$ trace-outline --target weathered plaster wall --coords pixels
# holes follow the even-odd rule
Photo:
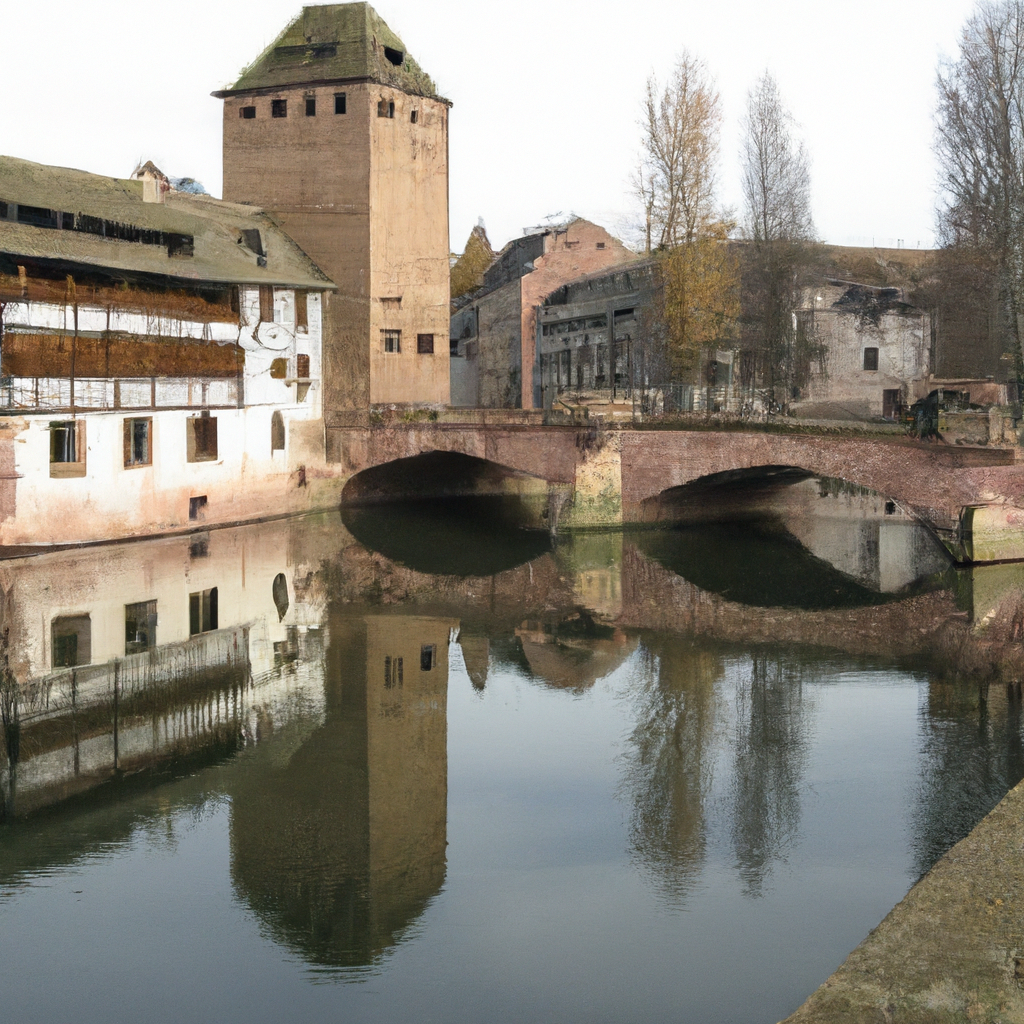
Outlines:
[[[839,301],[849,290],[843,286],[826,285],[813,290],[805,296],[805,310],[800,313],[811,343],[824,346],[824,358],[813,360],[806,402],[835,404],[854,416],[879,416],[883,415],[883,390],[900,390],[905,402],[910,396],[912,382],[926,377],[930,371],[929,356],[931,337],[931,322],[929,313],[908,307],[888,312],[866,309],[842,309]],[[878,349],[877,371],[865,369],[864,355],[866,348]]]
[[[370,206],[371,216],[370,399],[372,403],[448,404],[449,397],[449,268],[447,148],[448,107],[445,103],[384,88],[370,90]],[[401,352],[385,353],[381,332],[385,329],[401,329]],[[433,354],[417,353],[417,334],[433,334]],[[394,103],[394,118],[376,116],[377,102]]]

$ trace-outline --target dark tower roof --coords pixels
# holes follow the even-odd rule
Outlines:
[[[213,94],[219,97],[258,90],[269,90],[289,86],[337,83],[354,80],[373,81],[413,94],[439,98],[432,80],[407,53],[404,43],[386,24],[368,2],[357,2],[306,7],[241,75],[234,85]]]

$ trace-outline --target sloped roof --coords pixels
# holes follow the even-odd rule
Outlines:
[[[161,202],[144,202],[144,181],[109,177],[0,155],[0,252],[16,258],[56,260],[129,273],[156,275],[196,282],[268,284],[314,289],[335,288],[323,272],[263,211],[253,206],[224,202],[207,195],[168,191]],[[165,236],[191,238],[192,255],[170,255]],[[19,215],[14,206],[34,208],[35,213]],[[52,226],[40,226],[50,213]],[[63,227],[63,214],[68,215],[68,228]]]
[[[433,81],[409,55],[403,42],[387,25],[368,2],[307,6],[247,68],[233,85],[212,95],[222,97],[235,93],[289,86],[363,79],[389,85],[409,93],[438,98]]]

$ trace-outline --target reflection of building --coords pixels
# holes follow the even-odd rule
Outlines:
[[[535,676],[551,686],[581,691],[588,688],[622,664],[636,646],[636,640],[616,628],[598,623],[585,610],[579,610],[556,622],[526,621],[515,632],[531,671]]]
[[[384,952],[440,889],[445,876],[447,799],[446,695],[448,678],[448,643],[455,621],[404,615],[337,615],[329,620],[331,642],[327,656],[326,716],[323,723],[287,761],[265,761],[247,776],[233,797],[231,822],[232,874],[237,891],[277,938],[314,963],[337,966],[368,964]]]
[[[335,504],[340,488],[325,467],[321,389],[321,297],[334,286],[263,211],[172,188],[169,179],[148,163],[129,181],[2,157],[0,172],[0,545],[82,542],[168,532],[202,523],[227,523]]]
[[[18,814],[106,780],[119,770],[144,766],[160,759],[257,738],[269,708],[277,708],[271,718],[279,726],[287,719],[294,666],[318,662],[323,608],[309,577],[337,534],[336,524],[323,518],[221,530],[206,534],[87,549],[4,562],[0,570],[4,620],[8,633],[10,667],[19,682],[20,749],[16,769]]]
[[[931,533],[908,515],[899,505],[879,494],[838,480],[809,479],[779,491],[774,500],[783,513],[786,528],[814,555],[878,593],[894,593],[948,568],[950,559]]]

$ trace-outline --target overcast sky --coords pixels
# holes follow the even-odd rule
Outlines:
[[[739,125],[748,88],[766,67],[774,73],[811,157],[813,210],[818,237],[836,244],[932,246],[936,170],[932,150],[935,74],[940,55],[955,55],[958,36],[974,0],[860,0],[858,4],[757,0],[588,0],[521,0],[499,4],[478,0],[379,0],[375,7],[452,102],[450,151],[451,243],[457,252],[480,216],[495,247],[548,218],[576,212],[623,234],[634,217],[627,184],[639,147],[638,110],[647,75],[666,76],[682,47],[703,57],[718,82],[724,109],[720,200],[739,211]],[[221,103],[208,94],[234,80],[300,9],[295,0],[178,0],[163,4],[118,0],[37,1],[4,7],[3,99],[0,103],[0,153],[117,176],[128,176],[139,159],[151,159],[169,175],[197,177],[216,196],[221,188]]]

